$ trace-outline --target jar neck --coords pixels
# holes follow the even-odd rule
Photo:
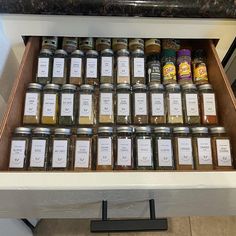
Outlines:
[[[77,134],[77,138],[92,138],[93,135],[91,134]]]
[[[49,134],[45,134],[39,133],[38,134],[36,133],[32,135],[32,138],[42,137],[44,138],[48,138],[51,136]]]
[[[117,136],[120,137],[131,137],[132,135],[132,134],[127,132],[123,132],[121,133],[117,133]]]

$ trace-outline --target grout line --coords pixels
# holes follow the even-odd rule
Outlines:
[[[192,232],[191,219],[189,215],[189,220],[190,232],[190,236],[193,236]]]

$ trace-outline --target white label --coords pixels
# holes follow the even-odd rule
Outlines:
[[[215,95],[211,93],[206,93],[204,94],[203,95],[203,99],[204,111],[204,115],[210,115],[215,116],[216,114],[215,98]]]
[[[113,104],[112,93],[100,93],[100,115],[105,115],[112,116],[113,114]]]
[[[137,140],[138,150],[138,166],[152,166],[152,152],[151,143],[151,139],[139,139]]]
[[[67,157],[68,141],[66,140],[54,140],[53,145],[52,167],[55,168],[61,168],[59,167],[65,168],[67,165]]]
[[[43,108],[43,112],[42,116],[55,116],[56,110],[56,94],[44,94]]]
[[[89,117],[91,116],[92,106],[92,95],[88,95],[82,94],[80,96],[80,116],[85,117]]]
[[[97,59],[95,58],[87,58],[86,63],[86,77],[89,78],[97,78]]]
[[[64,77],[64,67],[65,59],[63,58],[54,58],[53,67],[53,77]]]
[[[218,165],[221,166],[232,166],[231,156],[230,143],[228,139],[220,139],[216,140],[217,155],[218,161]]]
[[[38,61],[38,66],[37,77],[48,77],[49,73],[49,58],[39,58]]]
[[[74,94],[62,94],[61,97],[61,116],[73,116],[74,104]]]
[[[118,57],[118,77],[128,77],[130,76],[129,67],[129,57]]]
[[[117,165],[122,166],[131,166],[131,139],[118,139],[117,156]]]
[[[159,166],[173,166],[173,162],[172,157],[173,157],[172,148],[171,140],[164,139],[160,139],[159,141],[158,139],[158,158]]]
[[[199,116],[199,114],[198,99],[197,94],[186,94],[185,101],[186,99],[186,106],[187,112],[187,116]]]
[[[9,166],[11,168],[23,168],[24,166],[25,151],[26,145],[26,141],[18,140],[13,140],[11,143],[10,161]]]
[[[98,165],[111,165],[112,158],[111,154],[112,152],[111,148],[112,149],[111,139],[110,137],[108,138],[98,138]]]
[[[39,103],[39,94],[37,93],[26,93],[25,104],[24,111],[24,115],[27,116],[36,116],[37,114],[38,107]]]
[[[178,138],[178,151],[179,161],[179,165],[192,165],[193,161],[192,152],[192,148],[191,139],[189,138]]]
[[[135,115],[147,115],[147,97],[146,93],[135,93]]]
[[[44,167],[45,160],[45,156],[46,140],[37,140],[33,139],[32,142],[31,148],[30,163],[30,167]]]
[[[75,154],[75,167],[87,168],[89,167],[89,163],[90,145],[90,141],[86,140],[78,140],[76,141]]]
[[[164,116],[164,98],[163,94],[157,94],[155,93],[151,95],[152,102],[151,100],[152,108],[152,116]]]
[[[129,101],[130,97],[129,94],[117,94],[117,110],[118,116],[129,116],[130,114],[130,99]]]
[[[181,94],[174,93],[170,93],[169,96],[169,102],[170,112],[170,116],[182,116],[182,107]]]
[[[203,165],[206,164],[212,164],[212,155],[211,146],[211,142],[210,138],[197,138],[198,155],[199,159],[199,164]]]
[[[142,77],[146,76],[144,74],[145,69],[144,71],[144,58],[134,58],[134,77]]]
[[[102,57],[101,64],[101,76],[112,76],[112,57]]]
[[[82,63],[82,59],[80,58],[71,58],[70,74],[70,77],[77,77],[81,78],[81,73]]]

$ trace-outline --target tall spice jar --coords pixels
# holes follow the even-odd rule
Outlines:
[[[160,54],[158,53],[159,54],[155,54],[147,56],[146,63],[147,61],[146,68],[146,76],[149,83],[161,83],[161,67],[160,58]]]
[[[112,48],[111,47],[111,39],[109,38],[97,38],[96,41],[96,49],[99,53],[100,52],[104,50]]]
[[[100,84],[99,83],[98,72],[98,52],[94,50],[88,50],[86,54],[86,69],[85,80],[85,84],[96,85]]]
[[[146,84],[145,71],[145,64],[144,51],[140,49],[136,49],[136,50],[132,52],[131,57],[131,77],[132,85],[136,84],[137,83]]]
[[[117,52],[117,63],[116,74],[117,84],[123,83],[127,83],[130,84],[130,62],[129,51],[125,50],[127,49],[122,49]]]
[[[100,67],[100,83],[109,83],[114,84],[114,55],[112,50],[110,49],[106,49],[102,51],[101,50]]]

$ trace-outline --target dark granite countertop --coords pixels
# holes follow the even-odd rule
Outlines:
[[[201,18],[236,18],[236,0],[0,0],[0,13],[30,14],[59,15],[79,15],[102,16],[132,16],[155,17],[175,17],[182,18],[186,17]]]

